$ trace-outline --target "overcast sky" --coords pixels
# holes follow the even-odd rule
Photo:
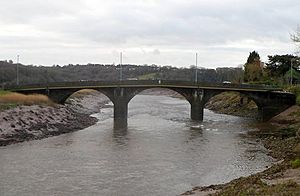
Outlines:
[[[199,66],[207,67],[236,66],[245,62],[250,51],[257,50],[261,56],[262,60],[267,61],[267,55],[295,53],[295,46],[290,40],[290,35],[300,24],[300,0],[0,0],[0,60],[11,59],[15,61],[18,53],[20,57],[20,62],[24,64],[47,65],[77,63],[119,63],[119,53],[123,52],[123,63],[170,65],[181,67],[195,64],[195,52],[199,53]]]

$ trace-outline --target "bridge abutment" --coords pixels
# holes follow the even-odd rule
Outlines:
[[[279,106],[259,106],[258,109],[258,118],[263,122],[265,122],[269,120],[273,117],[277,115],[285,110],[291,106],[288,105],[283,105]]]

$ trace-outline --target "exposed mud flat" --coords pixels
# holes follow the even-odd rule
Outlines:
[[[106,96],[99,92],[94,90],[82,90],[84,91],[79,91],[67,100],[65,105],[69,108],[76,112],[86,114],[92,114],[97,113],[99,112],[101,108],[105,107],[105,104],[109,103],[110,101]]]
[[[108,99],[98,92],[96,92],[85,96],[71,97],[66,105],[44,106],[39,105],[25,106],[18,106],[12,109],[5,110],[0,112],[0,146],[31,140],[44,138],[83,129],[96,123],[97,119],[89,115],[93,113],[99,112],[101,107],[103,107],[108,101]]]
[[[213,111],[217,113],[226,114],[245,117],[249,117],[254,118],[258,116],[258,112],[257,105],[251,100],[244,96],[234,92],[224,92],[213,97],[206,103],[205,108],[206,108]]]

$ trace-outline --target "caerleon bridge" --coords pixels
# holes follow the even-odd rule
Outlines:
[[[9,88],[8,90],[25,94],[43,94],[48,96],[53,101],[57,103],[63,104],[67,98],[77,91],[84,89],[93,89],[99,91],[108,97],[114,103],[114,119],[115,125],[118,124],[127,127],[128,103],[133,97],[144,90],[152,88],[166,88],[175,91],[183,96],[191,105],[191,120],[203,121],[203,114],[204,106],[210,98],[220,93],[227,91],[232,91],[241,93],[251,99],[257,104],[258,108],[259,117],[264,121],[268,120],[272,117],[278,114],[289,107],[295,104],[295,94],[284,92],[280,89],[265,86],[236,84],[212,84],[196,83],[184,81],[167,81],[153,80],[149,81],[143,80],[131,80],[129,81],[88,81],[76,82],[52,83],[45,85],[33,85],[13,87]]]

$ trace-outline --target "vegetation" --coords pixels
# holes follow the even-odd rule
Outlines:
[[[300,193],[300,185],[299,185],[295,182],[290,181],[285,183],[281,184],[272,185],[270,186],[263,182],[259,177],[255,176],[253,177],[243,178],[238,180],[238,181],[229,186],[228,186],[218,193],[215,195],[220,196],[226,196],[239,195],[243,196],[266,195],[275,195],[288,196],[299,195]]]
[[[294,34],[291,35],[291,37],[292,41],[298,45],[300,51],[300,28],[298,25],[298,27]]]
[[[89,64],[85,65],[72,65],[60,66],[56,65],[51,67],[35,66],[30,65],[26,66],[19,64],[19,78],[20,84],[44,84],[52,82],[88,81],[111,80],[119,80],[119,71],[120,67],[116,65]],[[123,79],[137,78],[140,79],[146,79],[177,80],[194,81],[195,77],[195,70],[188,68],[178,68],[169,66],[145,65],[122,65]],[[236,82],[240,81],[243,74],[242,68],[224,68],[210,69],[200,68],[198,71],[198,82],[219,83],[226,81]],[[3,87],[16,84],[16,65],[11,61],[0,61],[0,88]]]
[[[299,105],[300,105],[300,86],[296,85],[292,86],[285,88],[290,92],[294,93],[296,96],[296,104]]]
[[[280,55],[268,56],[269,62],[265,64],[267,65],[266,68],[267,69],[270,76],[273,77],[282,77],[291,67],[292,59],[296,59],[297,57],[293,55],[285,54],[287,55]],[[294,67],[296,67],[296,64],[294,64]]]
[[[298,168],[300,167],[300,158],[298,158],[296,159],[291,161],[292,168],[295,168],[293,169]]]
[[[157,73],[150,73],[148,74],[142,75],[137,78],[140,80],[152,80],[160,77],[158,75]]]
[[[0,110],[4,110],[8,109],[13,108],[19,105],[53,105],[53,104],[49,99],[47,96],[43,95],[36,94],[28,95],[24,95],[19,93],[15,93],[6,91],[0,91]]]
[[[262,79],[263,73],[263,65],[260,59],[260,58],[259,54],[255,51],[251,52],[250,52],[249,56],[245,65],[244,66],[245,71],[244,74],[244,81],[246,82],[259,81]]]

